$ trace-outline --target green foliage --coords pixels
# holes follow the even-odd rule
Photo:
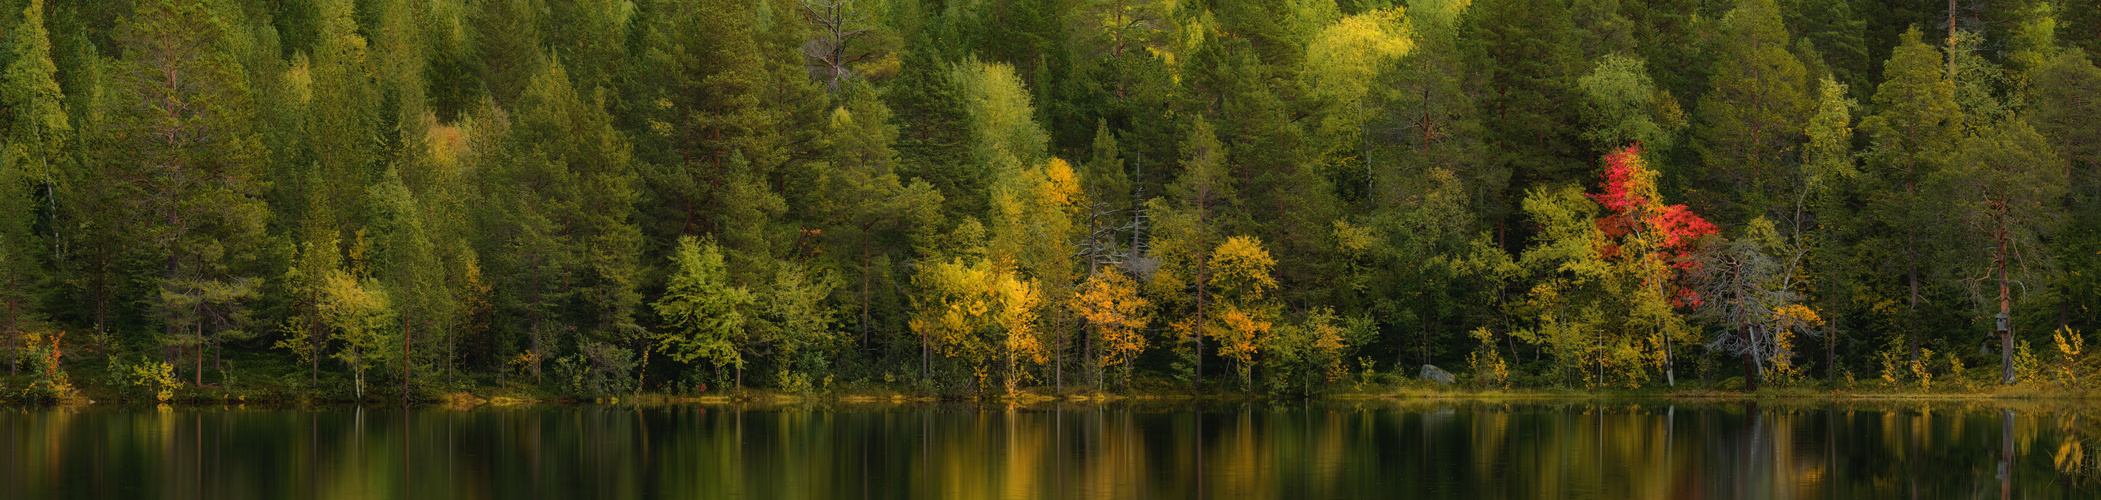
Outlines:
[[[744,380],[804,394],[905,376],[930,393],[1004,394],[1043,386],[1167,375],[1201,386],[1204,363],[1228,362],[1244,388],[1306,393],[1347,370],[1468,362],[1478,385],[1638,386],[1699,363],[1707,372],[1747,364],[1753,381],[1887,371],[1908,383],[1948,377],[1925,349],[1955,352],[1996,308],[2002,266],[2017,330],[2092,327],[2101,308],[2101,153],[2091,5],[2025,1],[1957,13],[1972,31],[1929,45],[1937,8],[1844,0],[1125,1],[615,0],[324,0],[258,7],[254,2],[147,0],[114,4],[20,0],[0,16],[0,328],[10,360],[34,361],[46,331],[77,332],[65,358],[158,350],[153,376],[199,384],[226,359],[296,358],[316,396],[326,380],[399,382],[402,398],[528,376],[548,392],[596,398],[640,391],[639,381]],[[1697,213],[1714,217],[1726,239],[1706,245]],[[1731,283],[1693,294],[1694,276]],[[1750,356],[1699,357],[1704,348]]]
[[[767,346],[766,352],[775,360],[782,377],[797,377],[805,379],[824,376],[831,367],[830,360],[835,359],[843,343],[840,333],[834,329],[836,313],[828,302],[837,285],[828,275],[814,275],[794,265],[783,265],[756,299],[760,306],[756,319],[757,343]]]
[[[949,78],[963,99],[965,115],[968,121],[970,157],[982,178],[997,179],[1046,160],[1047,135],[1034,121],[1030,94],[1012,66],[1004,63],[990,63],[966,60],[952,67]]]
[[[1344,364],[1351,346],[1346,338],[1345,326],[1332,310],[1323,308],[1308,312],[1301,321],[1276,326],[1262,353],[1264,366],[1268,369],[1271,389],[1277,392],[1309,393],[1322,383],[1335,382],[1348,375]]]
[[[680,362],[703,360],[718,366],[744,366],[739,346],[747,337],[747,318],[744,308],[754,303],[755,296],[746,288],[732,285],[719,246],[712,242],[686,237],[680,240],[664,296],[652,305],[665,324],[661,331],[653,334],[659,351]]]
[[[1743,0],[1721,20],[1720,49],[1713,89],[1701,97],[1698,114],[1703,123],[1700,148],[1707,176],[1721,192],[1709,194],[1729,208],[1734,220],[1746,220],[1771,211],[1785,211],[1787,206],[1787,166],[1814,103],[1803,64],[1789,51],[1789,35],[1781,21],[1779,9],[1771,0]]]
[[[329,338],[339,348],[328,356],[344,363],[353,373],[355,394],[362,400],[366,385],[365,372],[387,358],[388,336],[399,333],[389,331],[396,314],[388,294],[375,283],[341,270],[333,270],[319,280],[319,317],[328,328]]]
[[[1582,73],[1581,55],[1574,43],[1574,24],[1565,3],[1522,0],[1486,0],[1474,2],[1462,17],[1458,37],[1468,56],[1468,70],[1481,72],[1483,96],[1479,106],[1485,111],[1482,133],[1493,153],[1489,161],[1508,176],[1512,193],[1581,178],[1576,108],[1567,105],[1577,97],[1574,79]]]
[[[1592,142],[1598,150],[1607,150],[1638,143],[1653,150],[1670,150],[1677,131],[1685,126],[1683,114],[1674,98],[1655,88],[1642,61],[1614,54],[1600,58],[1590,73],[1577,80],[1577,85],[1585,97],[1583,115],[1592,124],[1583,136]]]
[[[637,364],[634,353],[628,349],[601,342],[586,341],[578,346],[577,353],[557,360],[554,372],[556,379],[562,382],[564,393],[590,398],[602,398],[634,393],[636,381],[632,374]]]

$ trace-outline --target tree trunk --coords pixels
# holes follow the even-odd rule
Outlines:
[[[1745,392],[1755,392],[1758,387],[1758,377],[1756,371],[1755,362],[1753,357],[1748,349],[1741,354],[1745,383]]]
[[[866,201],[864,196],[859,210],[863,212],[862,217],[863,221],[858,237],[861,256],[860,282],[860,315],[859,322],[860,338],[859,347],[865,351],[868,347],[868,336],[870,316],[869,295],[870,290],[871,260],[868,238],[870,226],[866,221],[865,209]]]
[[[1836,380],[1836,370],[1837,366],[1835,358],[1835,325],[1837,318],[1835,314],[1825,318],[1825,333],[1826,343],[1827,373],[1826,378],[1827,382]],[[1826,311],[1836,310],[1833,308]]]
[[[195,353],[193,360],[193,371],[194,385],[201,387],[202,363],[203,352],[205,345],[202,329],[203,322],[200,311],[197,317],[196,323],[193,327],[193,331],[196,336]]]
[[[1668,387],[1675,387],[1674,359],[1672,349],[1673,342],[1668,333],[1662,331],[1661,325],[1659,325],[1659,331],[1662,337],[1662,342],[1664,349],[1664,359],[1663,363]]]
[[[1949,0],[1947,14],[1947,35],[1946,44],[1948,49],[1947,76],[1951,80],[1956,76],[1955,59],[1956,55],[1955,48],[1957,32],[1956,23],[1958,8],[1956,0]]]
[[[1920,358],[1921,350],[1918,331],[1919,317],[1918,306],[1920,297],[1919,288],[1920,280],[1917,267],[1917,258],[1915,253],[1907,248],[1907,272],[1909,288],[1908,296],[1909,302],[1906,323],[1906,334],[1910,352],[1910,359],[1913,364],[1917,364],[1921,362]]]
[[[308,307],[307,320],[303,325],[307,338],[310,357],[310,384],[308,390],[310,395],[318,386],[318,364],[321,354],[321,337],[317,330],[319,321],[318,314],[318,291],[310,290],[308,300],[304,307]]]
[[[9,306],[9,323],[7,332],[8,356],[10,368],[10,376],[18,375],[18,365],[19,361],[18,350],[19,333],[17,302],[10,299]]]
[[[1998,254],[1996,258],[1999,286],[1999,314],[2005,326],[1998,331],[2001,341],[2002,367],[2002,384],[2011,385],[2017,383],[2013,362],[2014,341],[2012,334],[2012,319],[2010,305],[2010,292],[2007,272],[2008,248],[2008,239],[2003,222],[1996,234],[1998,241]]]
[[[1195,365],[1196,385],[1201,388],[1203,380],[1203,331],[1206,325],[1205,311],[1206,287],[1206,258],[1198,262],[1197,282],[1196,321],[1193,333],[1196,342]]]
[[[402,314],[403,342],[401,357],[399,361],[402,365],[401,376],[401,396],[404,406],[409,402],[409,375],[410,359],[409,352],[412,329],[407,314]]]

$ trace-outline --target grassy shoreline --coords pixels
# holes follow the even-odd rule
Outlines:
[[[889,387],[869,386],[800,394],[761,389],[728,390],[699,394],[638,393],[622,397],[584,398],[554,396],[524,384],[474,387],[437,394],[420,393],[411,396],[409,406],[463,409],[544,404],[614,404],[652,406],[746,404],[910,404],[961,402],[1017,404],[1201,403],[1298,400],[1358,401],[1461,401],[1512,402],[1655,400],[1695,402],[1796,402],[1819,403],[1872,402],[1969,403],[2057,403],[2101,406],[2101,391],[2022,385],[1989,388],[1923,391],[1864,386],[1849,390],[1818,387],[1765,388],[1752,392],[1689,387],[1656,389],[1480,388],[1435,385],[1415,380],[1369,387],[1343,383],[1309,395],[1240,391],[1236,388],[1214,387],[1203,390],[1157,387],[1120,391],[1030,389],[1011,394],[932,394]],[[180,407],[239,405],[283,406],[402,405],[398,392],[377,391],[362,399],[305,394],[293,387],[254,386],[233,389],[211,386],[182,386],[166,403],[125,393],[121,388],[102,385],[82,385],[70,399],[26,398],[12,376],[0,404],[72,406],[151,406],[162,404]]]
[[[1910,383],[1893,383],[1879,378],[1835,384],[1814,379],[1745,393],[1740,377],[1701,382],[1690,379],[1676,387],[1606,388],[1516,387],[1503,388],[1448,385],[1386,373],[1368,374],[1317,386],[1302,394],[1244,390],[1232,382],[1217,381],[1196,389],[1179,380],[1143,375],[1119,386],[1099,389],[1082,385],[1027,388],[1012,394],[930,390],[907,382],[852,381],[801,394],[757,387],[685,393],[644,391],[603,398],[567,397],[544,381],[522,379],[438,381],[410,392],[407,405],[467,408],[536,404],[708,405],[713,404],[906,404],[960,402],[1019,404],[1200,403],[1242,401],[1321,400],[1348,401],[1482,401],[1498,402],[1621,400],[1821,402],[2043,402],[2101,405],[2101,389],[2060,387],[2056,382],[2038,379],[2013,386],[1998,386],[1980,370],[1967,377],[1938,379],[1924,390]],[[399,382],[369,384],[363,397],[358,397],[342,374],[323,373],[316,384],[301,367],[252,358],[240,360],[240,368],[199,386],[194,379],[164,379],[165,402],[153,390],[138,385],[117,366],[85,360],[67,365],[72,395],[58,398],[29,389],[41,378],[35,374],[0,375],[0,405],[183,406],[262,405],[268,406],[403,405]]]

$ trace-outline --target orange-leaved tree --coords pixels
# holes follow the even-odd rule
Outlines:
[[[1139,294],[1138,285],[1119,269],[1105,268],[1091,276],[1081,284],[1078,292],[1070,296],[1067,307],[1094,328],[1102,345],[1097,362],[1102,367],[1119,367],[1119,376],[1127,383],[1130,370],[1137,357],[1149,344],[1142,331],[1151,321],[1152,302]]]

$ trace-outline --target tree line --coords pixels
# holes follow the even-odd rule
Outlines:
[[[2081,1],[1648,0],[756,0],[7,0],[1,11],[0,318],[10,375],[48,392],[68,385],[60,365],[101,361],[113,380],[154,387],[229,385],[253,372],[317,394],[419,396],[496,384],[585,397],[758,386],[796,393],[875,385],[950,395],[1126,388],[1134,381],[1299,393],[1436,363],[1479,385],[1642,387],[1742,376],[1747,386],[1875,379],[1922,386],[1971,366],[2003,365],[2001,379],[2074,382],[2085,333],[2101,319],[2101,76],[2101,7]]]

